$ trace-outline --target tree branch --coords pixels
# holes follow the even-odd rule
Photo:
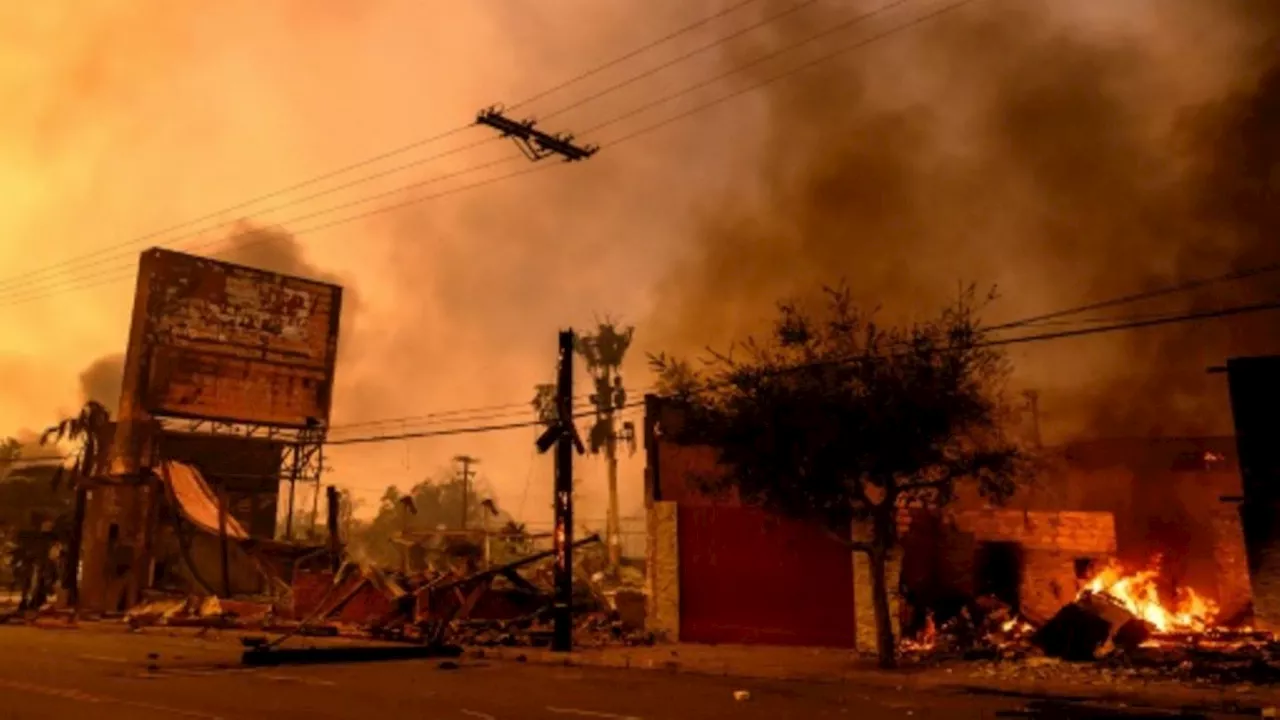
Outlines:
[[[872,549],[871,543],[863,542],[857,542],[843,537],[828,529],[823,530],[828,536],[842,545],[852,552],[861,552],[870,554]]]
[[[940,489],[950,484],[956,482],[954,478],[949,477],[940,480],[924,482],[906,483],[898,486],[898,492],[908,492],[927,489]]]

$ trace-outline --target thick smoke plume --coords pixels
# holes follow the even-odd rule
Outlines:
[[[80,398],[82,403],[93,401],[101,404],[114,415],[118,406],[121,392],[124,364],[124,353],[114,353],[97,358],[79,374]]]
[[[893,39],[773,86],[767,93],[768,132],[758,159],[756,188],[741,188],[704,209],[693,252],[667,277],[655,316],[658,344],[695,350],[708,342],[724,344],[760,328],[775,302],[847,278],[862,301],[896,320],[935,310],[956,297],[957,282],[998,285],[1003,291],[988,320],[1003,321],[1280,260],[1280,60],[1276,51],[1280,14],[1276,3],[1244,0],[1224,3],[1178,2],[1123,3],[1125,10],[1076,9],[1052,2],[981,2],[895,35]],[[1280,352],[1280,332],[1273,315],[1051,343],[1015,353],[1020,384],[1041,389],[1045,430],[1051,441],[1084,435],[1187,434],[1230,432],[1224,386],[1204,370],[1234,354]],[[1265,298],[1280,282],[1270,276],[1082,316],[1120,318],[1218,307]],[[729,55],[738,64],[848,18],[854,10],[841,2],[777,31],[770,42]],[[924,10],[906,10],[862,30],[866,36]],[[1052,324],[1025,332],[1085,326]]]

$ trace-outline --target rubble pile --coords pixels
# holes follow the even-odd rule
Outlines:
[[[295,635],[337,635],[433,645],[446,643],[481,646],[543,646],[551,644],[554,576],[551,553],[541,553],[485,570],[453,566],[401,573],[349,562],[333,571],[327,569],[296,573],[287,595],[255,602],[231,601],[208,597],[158,597],[131,610],[124,619],[135,629],[151,625],[257,630]],[[624,567],[613,576],[585,561],[579,568],[574,585],[575,644],[583,647],[652,644],[656,638],[644,631],[643,574],[636,568]],[[594,536],[583,544],[599,542]]]

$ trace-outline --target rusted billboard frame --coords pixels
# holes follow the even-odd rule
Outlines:
[[[295,463],[301,462],[304,442],[322,443],[332,403],[342,304],[342,287],[334,284],[152,247],[141,254],[127,347],[121,397],[116,419],[118,423],[110,454],[109,478],[99,492],[126,492],[131,485],[138,501],[155,502],[156,481],[148,471],[158,457],[162,420],[171,419],[266,427],[271,436],[294,435]],[[318,423],[281,424],[257,422],[257,418],[216,417],[174,412],[154,413],[147,400],[155,346],[152,321],[165,297],[158,283],[166,256],[176,261],[217,266],[227,271],[267,277],[282,285],[290,283],[328,290],[330,304],[322,372],[324,380]],[[107,566],[105,528],[114,520],[125,526],[124,518],[106,517],[88,518],[81,557],[86,581],[80,597],[90,606],[106,603],[107,585],[97,582],[97,570]],[[154,507],[136,527],[119,527],[120,533],[134,543],[134,559],[126,602],[133,604],[149,581]]]
[[[211,357],[222,361],[233,360],[265,366],[300,368],[320,371],[322,379],[317,385],[317,422],[327,424],[331,409],[342,300],[342,286],[297,276],[270,272],[246,266],[154,248],[144,253],[140,265],[140,290],[146,292],[146,302],[136,302],[134,320],[142,325],[143,362],[147,364],[137,379],[144,383],[139,396],[151,402],[156,368],[149,366],[162,346],[160,338],[147,336],[173,315],[178,306],[166,305],[173,291],[163,286],[166,280],[176,287],[183,280],[189,282],[205,273],[220,273],[224,281],[235,278],[244,279],[260,288],[282,288],[306,293],[315,299],[328,301],[327,324],[319,341],[310,343],[310,349],[319,349],[325,354],[320,367],[269,357],[282,350],[264,345],[258,357],[256,348],[249,354],[203,349],[185,350],[186,355]],[[177,418],[217,420],[229,422],[300,428],[313,426],[305,417],[292,422],[264,418],[251,412],[186,412],[149,406],[148,413]],[[230,348],[232,344],[224,341],[222,346]],[[205,344],[196,339],[192,344]],[[216,347],[217,341],[208,343]],[[168,346],[180,347],[181,343]]]

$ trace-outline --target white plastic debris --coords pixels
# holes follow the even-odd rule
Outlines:
[[[733,693],[733,696],[736,701],[742,702],[750,700],[751,696],[749,691],[743,690],[738,690]]]

